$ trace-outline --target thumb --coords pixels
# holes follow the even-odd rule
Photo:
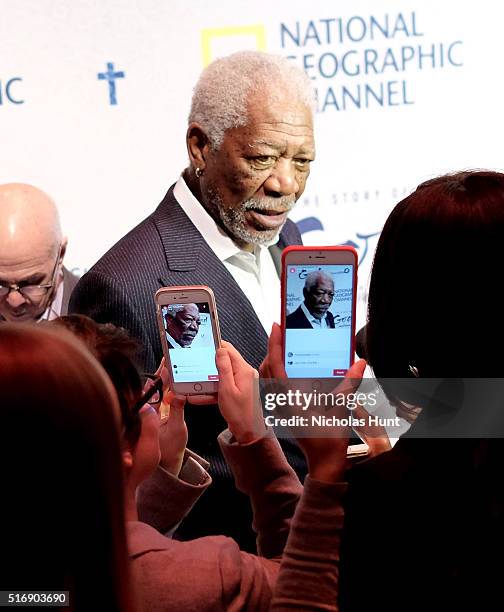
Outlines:
[[[186,396],[178,394],[173,393],[173,396],[170,402],[170,408],[177,412],[181,412],[183,413],[186,402]]]
[[[361,383],[364,372],[367,366],[367,362],[363,359],[360,359],[352,365],[347,371],[343,380],[337,387],[338,392],[347,395],[355,391]]]
[[[235,386],[232,364],[228,350],[224,348],[217,349],[215,359],[217,368],[219,375],[219,392],[226,390],[234,390]]]
[[[177,394],[172,390],[163,396],[163,400],[162,403],[171,409],[178,410],[183,410],[187,399],[185,395]]]
[[[286,378],[286,375],[283,363],[282,329],[278,324],[274,323],[272,329],[268,344],[268,360],[269,372],[272,377],[279,379]]]
[[[358,379],[362,379],[365,370],[367,366],[367,361],[364,359],[360,359],[351,366],[347,372],[347,377]]]

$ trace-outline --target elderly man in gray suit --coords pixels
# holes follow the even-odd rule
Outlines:
[[[280,318],[280,254],[287,245],[301,243],[300,232],[287,215],[303,192],[315,154],[313,127],[314,98],[310,82],[304,73],[285,58],[257,52],[241,52],[215,61],[204,70],[194,90],[186,138],[189,164],[155,211],[108,251],[79,282],[71,299],[70,310],[88,315],[100,322],[112,322],[127,329],[141,344],[141,359],[146,370],[155,370],[163,354],[152,296],[159,287],[173,285],[209,285],[215,293],[223,339],[233,343],[249,363],[257,367],[265,356],[268,334],[274,321]],[[211,533],[228,533],[244,547],[252,548],[246,500],[237,493],[231,493],[232,479],[216,443],[215,437],[225,426],[216,409],[186,407],[190,447],[210,461],[214,485],[187,519],[183,536],[194,537]],[[286,453],[293,466],[303,470],[303,460],[295,447]]]
[[[62,235],[58,212],[53,200],[45,193],[36,187],[26,184],[10,183],[0,185],[0,321],[19,322],[49,320],[67,312],[70,295],[78,279],[62,265],[67,245],[67,238]]]

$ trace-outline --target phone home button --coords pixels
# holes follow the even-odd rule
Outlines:
[[[194,389],[194,391],[200,392],[202,389],[202,385],[199,383],[195,383],[193,387]]]

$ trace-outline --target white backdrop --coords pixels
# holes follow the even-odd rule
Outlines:
[[[391,207],[421,181],[441,172],[470,167],[502,168],[504,90],[501,65],[504,49],[501,27],[504,13],[501,3],[491,1],[325,0],[227,0],[219,2],[171,0],[0,0],[0,182],[21,181],[36,184],[54,197],[60,209],[64,229],[70,239],[66,264],[80,274],[120,237],[154,209],[187,162],[184,138],[191,90],[206,60],[244,48],[259,48],[289,56],[307,71],[318,91],[319,109],[316,119],[317,156],[306,191],[291,217],[303,223],[305,245],[353,243],[361,256],[359,320],[363,318],[369,268],[378,233]],[[115,79],[116,104],[111,104],[108,82],[97,77],[107,71],[107,62],[124,75]]]

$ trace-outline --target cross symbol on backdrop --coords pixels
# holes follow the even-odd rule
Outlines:
[[[107,62],[107,72],[97,74],[99,80],[104,80],[108,81],[109,91],[109,97],[110,105],[117,105],[116,90],[115,79],[125,77],[124,71],[114,72],[114,64],[111,62]]]

